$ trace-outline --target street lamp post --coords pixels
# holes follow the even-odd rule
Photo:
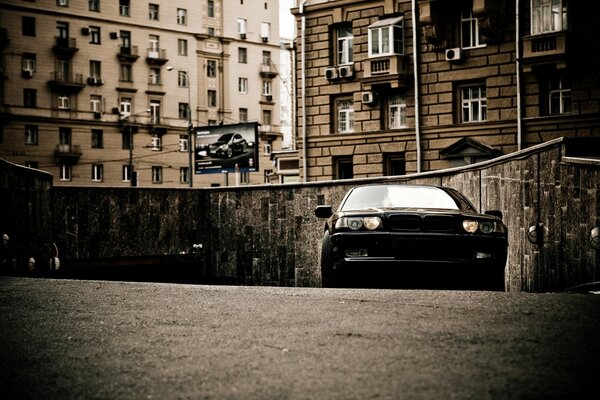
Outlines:
[[[193,159],[192,155],[193,151],[193,125],[192,120],[191,97],[191,84],[188,72],[181,70],[177,71],[185,74],[187,86],[188,97],[187,110],[187,119],[188,127],[187,125],[188,141],[188,179],[189,187],[193,187],[193,176],[194,172],[193,167]],[[167,71],[172,71],[174,68],[171,66],[167,66]]]

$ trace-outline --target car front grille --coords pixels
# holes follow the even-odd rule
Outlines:
[[[435,215],[427,215],[423,216],[414,214],[390,214],[387,219],[390,229],[394,231],[414,231],[437,232],[453,232],[455,225],[453,216]]]

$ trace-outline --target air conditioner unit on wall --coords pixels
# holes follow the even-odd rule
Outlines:
[[[349,78],[353,77],[354,74],[353,67],[352,65],[347,65],[339,67],[339,77],[342,78]]]
[[[462,56],[461,53],[461,49],[459,48],[453,48],[449,49],[446,49],[445,53],[445,57],[446,61],[460,61]]]
[[[87,27],[83,27],[82,29],[81,27],[81,34],[85,36],[89,35],[90,31],[91,30]]]
[[[338,79],[338,69],[333,67],[326,68],[325,75],[328,80],[331,80]]]
[[[376,99],[375,93],[371,91],[366,91],[368,92],[362,92],[362,103],[365,104],[371,104],[375,103]]]

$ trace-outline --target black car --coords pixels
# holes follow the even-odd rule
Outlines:
[[[244,138],[241,134],[237,133],[228,133],[223,135],[215,142],[209,145],[208,150],[210,156],[216,156],[220,157],[231,158],[235,154],[242,154],[246,152],[249,146],[248,142]]]
[[[479,213],[467,198],[459,192],[448,187],[392,184],[359,186],[349,189],[336,213],[329,204],[318,206],[314,212],[318,218],[327,218],[324,230],[321,253],[321,268],[323,287],[347,285],[348,279],[368,280],[378,273],[388,273],[399,282],[385,282],[401,286],[404,282],[433,287],[467,283],[471,286],[496,290],[504,290],[504,270],[507,258],[507,230],[500,211],[488,211],[484,214]]]

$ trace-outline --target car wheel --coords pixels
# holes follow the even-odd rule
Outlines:
[[[331,246],[330,235],[329,231],[325,231],[322,241],[321,254],[320,265],[321,269],[322,287],[333,287],[334,281],[333,276],[332,251]]]

